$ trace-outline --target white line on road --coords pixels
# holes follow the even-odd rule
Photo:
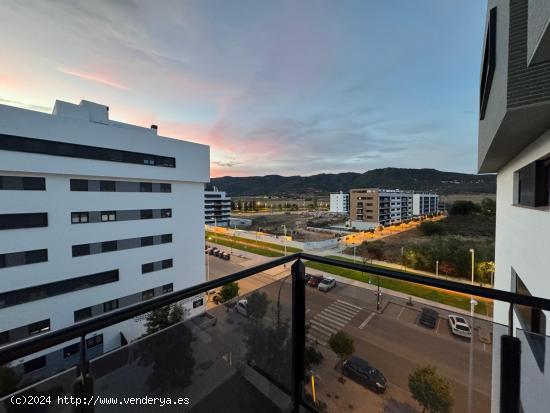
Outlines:
[[[347,305],[354,308],[358,310],[362,310],[362,307],[357,306],[345,301],[339,300],[339,299],[336,301],[345,305]]]
[[[439,327],[441,323],[441,319],[439,317],[437,320],[436,335],[439,331]]]
[[[352,319],[356,314],[350,314],[337,311],[331,308],[327,308],[323,310],[323,313],[331,314],[335,317],[343,318],[344,319],[348,320],[348,321]]]
[[[309,309],[306,309],[306,314],[312,309],[307,308]]]
[[[403,312],[405,308],[403,307],[402,307],[397,317],[397,320],[399,320],[401,315],[402,315]]]
[[[347,324],[347,320],[346,322],[342,322],[342,320],[338,320],[334,318],[332,318],[327,315],[322,314],[318,314],[316,318],[318,317],[323,319],[329,322],[330,323],[335,324],[341,327],[343,327]]]
[[[348,314],[351,316],[353,316],[359,312],[361,310],[357,310],[353,309],[340,305],[336,303],[329,306],[329,307],[326,308],[329,309],[340,312],[344,314]]]
[[[328,332],[333,333],[337,333],[338,331],[338,330],[325,325],[315,320],[311,320],[311,327],[314,328],[318,327],[328,331]]]
[[[359,327],[359,329],[363,329],[370,321],[374,316],[377,313],[373,312],[363,321]]]

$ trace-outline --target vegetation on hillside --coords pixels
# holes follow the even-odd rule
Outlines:
[[[440,194],[457,193],[496,193],[496,178],[491,175],[479,175],[440,171],[433,169],[384,168],[371,170],[364,173],[319,174],[305,177],[301,176],[284,176],[276,175],[241,177],[228,177],[212,178],[211,183],[232,196],[271,195],[279,195],[334,192],[342,190],[347,191],[352,188],[371,187],[394,188],[413,190],[427,190],[434,191]]]

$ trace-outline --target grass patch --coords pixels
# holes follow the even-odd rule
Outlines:
[[[275,244],[263,241],[258,241],[245,238],[241,237],[235,237],[227,235],[210,232],[206,232],[205,236],[206,238],[211,237],[218,240],[226,240],[226,241],[238,243],[246,245],[248,244],[258,248],[262,247],[265,249],[269,249],[279,251],[284,253],[285,249],[284,245]],[[292,253],[301,252],[302,250],[298,248],[287,246],[286,249],[287,253]]]
[[[391,290],[418,297],[443,304],[466,310],[470,310],[470,301],[469,297],[439,290],[405,281],[397,280],[380,276],[380,286]],[[308,261],[305,266],[351,279],[368,283],[369,277],[374,286],[377,282],[377,276],[372,274],[362,272],[338,267],[331,265],[316,262]],[[475,308],[476,313],[484,315],[492,315],[492,303],[479,300],[478,304]],[[328,256],[327,258],[350,262],[354,260],[335,256]]]
[[[232,247],[234,249],[245,251],[259,255],[270,257],[279,257],[284,256],[284,253],[267,249],[255,247],[248,244],[243,244],[239,242],[235,241],[236,242],[222,238],[218,238],[215,243],[221,245],[228,247]]]

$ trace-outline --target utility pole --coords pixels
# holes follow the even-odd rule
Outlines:
[[[436,271],[435,273],[437,279],[438,276],[438,270],[439,262],[440,261],[436,260]]]

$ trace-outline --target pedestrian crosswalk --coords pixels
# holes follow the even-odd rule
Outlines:
[[[347,323],[353,319],[363,308],[341,300],[336,300],[331,304],[309,320],[309,330],[307,336],[310,341],[319,343],[325,347],[331,335],[343,329]]]

